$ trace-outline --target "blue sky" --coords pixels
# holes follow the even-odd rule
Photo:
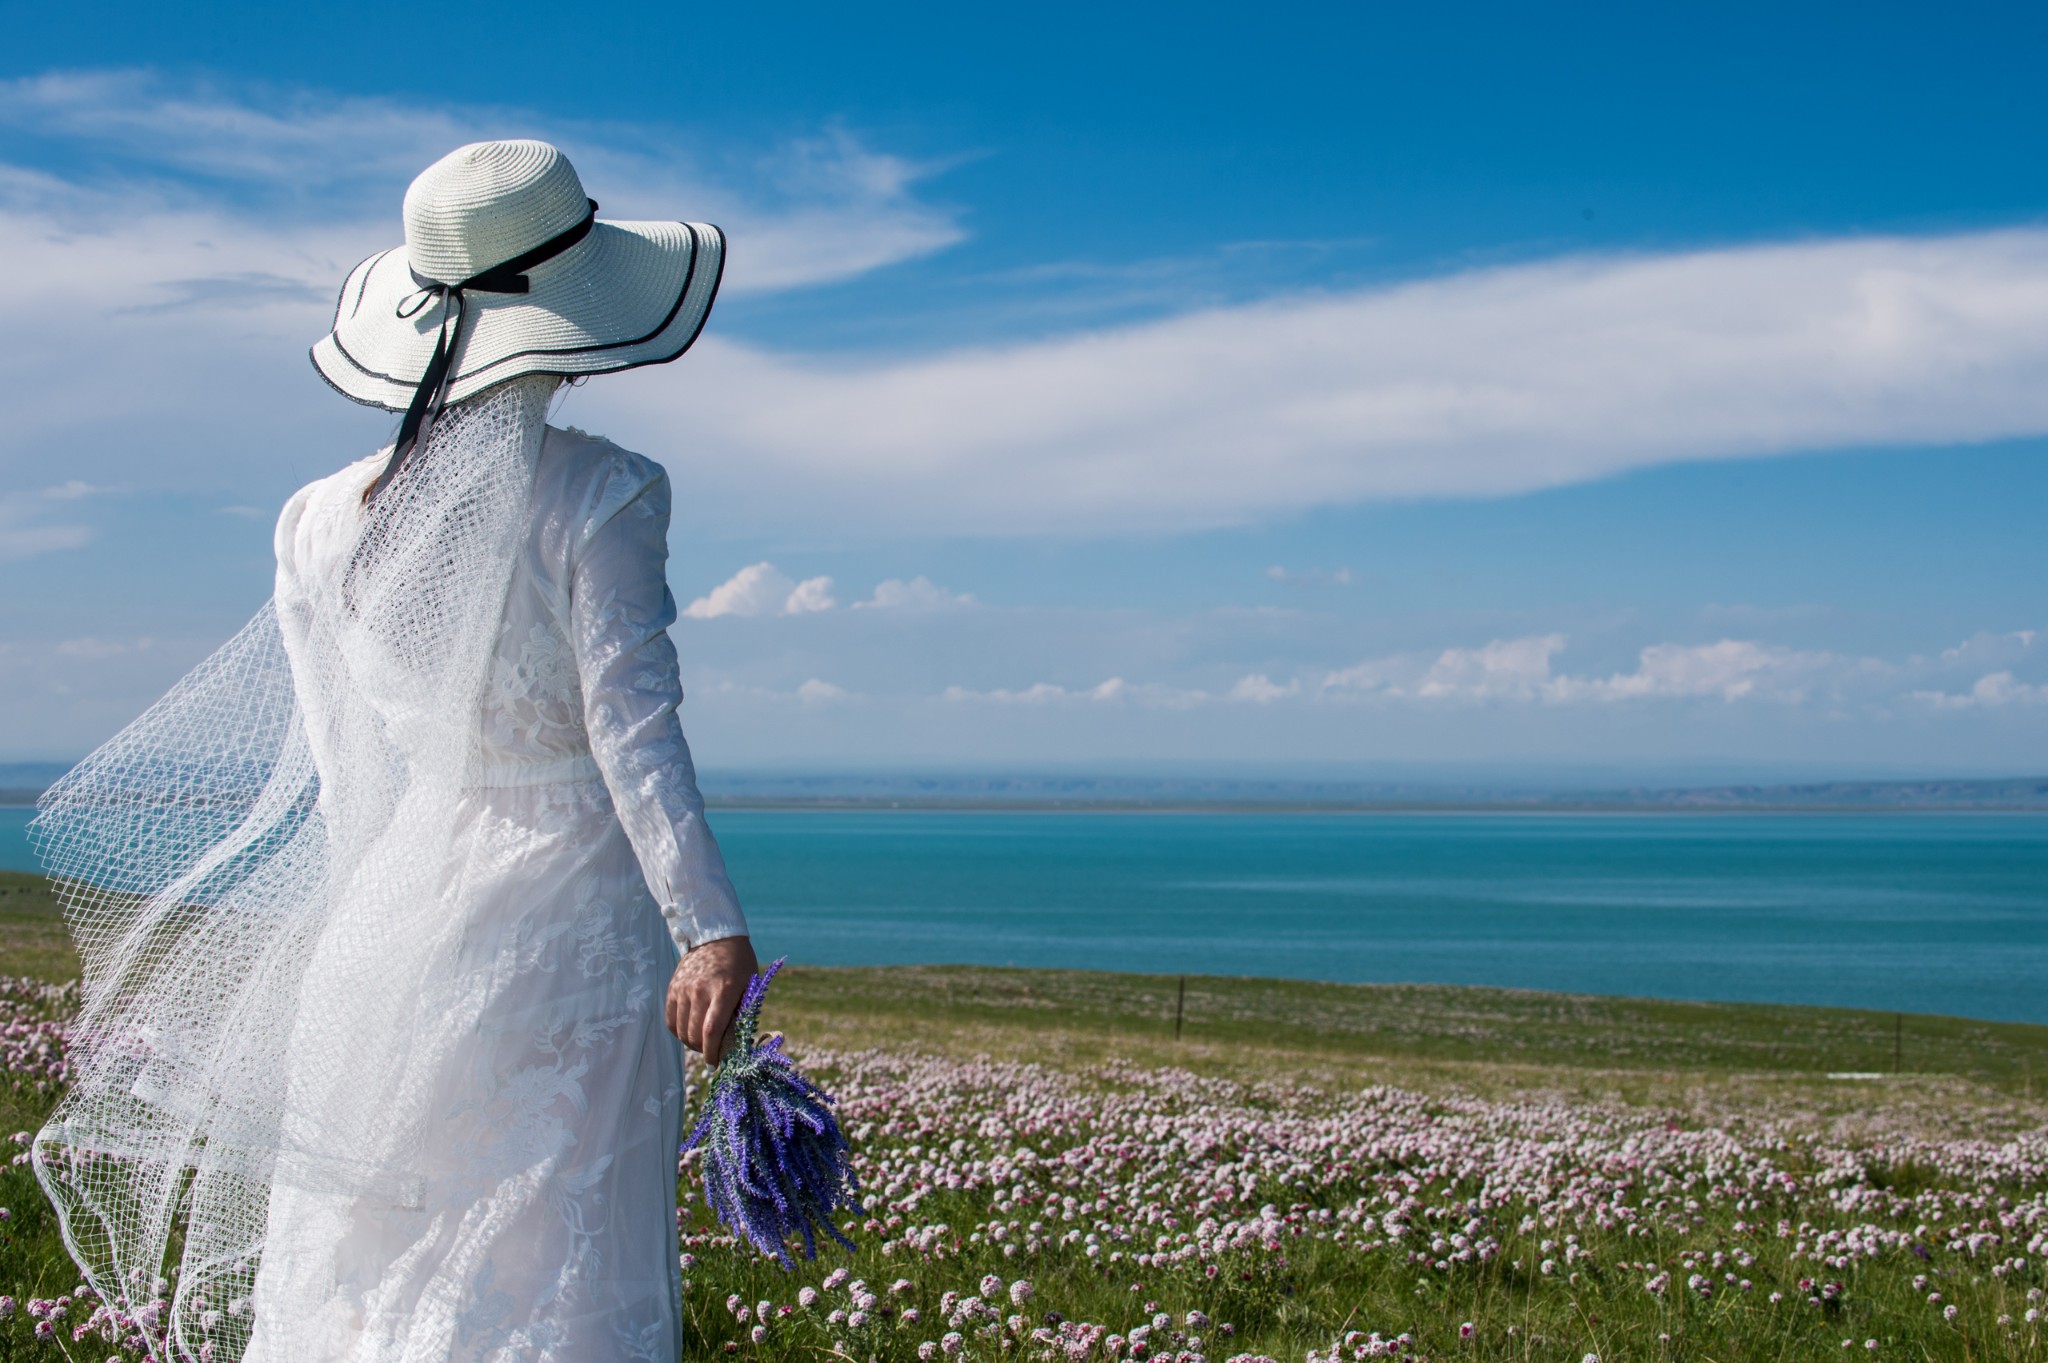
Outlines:
[[[673,566],[693,740],[705,765],[1145,764],[1610,766],[1635,778],[1713,767],[1762,775],[2048,770],[2044,434],[2048,436],[2048,17],[2037,7],[1405,7],[1038,7],[1012,14],[953,7],[612,7],[601,32],[555,6],[207,7],[206,14],[89,3],[13,14],[0,70],[0,236],[18,262],[0,281],[0,575],[0,758],[71,758],[105,737],[247,617],[268,591],[268,521],[289,490],[387,439],[391,422],[334,398],[304,362],[347,266],[396,239],[402,186],[427,161],[473,137],[540,134],[565,146],[608,215],[708,217],[732,233],[732,272],[706,341],[680,365],[591,383],[562,415],[667,462],[678,487]]]

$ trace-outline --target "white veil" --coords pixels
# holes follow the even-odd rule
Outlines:
[[[392,483],[365,507],[353,488],[306,502],[301,515],[348,518],[325,560],[283,555],[276,595],[235,637],[48,792],[32,828],[79,947],[84,975],[72,1087],[34,1143],[34,1165],[75,1259],[106,1302],[133,1311],[167,1289],[174,1350],[229,1361],[244,1351],[273,1187],[298,1187],[407,1205],[427,1130],[422,1082],[460,1031],[447,1021],[465,1006],[449,962],[465,919],[461,856],[452,854],[452,813],[478,756],[479,712],[528,506],[554,376],[527,376],[447,409]]]

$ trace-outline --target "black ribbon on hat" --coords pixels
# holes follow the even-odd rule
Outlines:
[[[465,313],[465,291],[523,295],[531,290],[526,271],[579,244],[592,230],[599,204],[588,199],[588,212],[575,226],[508,260],[453,284],[425,277],[415,269],[410,271],[418,289],[400,300],[395,309],[397,317],[409,319],[437,300],[445,306],[436,346],[405,413],[388,463],[364,496],[365,503],[375,498],[396,477],[423,435],[444,410],[453,376],[453,364]]]

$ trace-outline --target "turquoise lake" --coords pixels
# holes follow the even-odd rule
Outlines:
[[[712,816],[764,956],[827,964],[962,962],[1376,981],[1468,983],[1626,995],[1826,1004],[2048,1022],[2048,816],[1961,814],[1443,814],[713,810]],[[0,867],[35,870],[22,809],[0,809]]]

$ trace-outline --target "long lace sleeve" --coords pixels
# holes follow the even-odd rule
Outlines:
[[[618,814],[679,951],[721,938],[749,932],[720,851],[704,818],[704,806],[677,711],[682,695],[677,656],[667,630],[678,614],[665,574],[670,506],[668,478],[658,467],[637,459],[638,477],[616,470],[571,552],[568,611],[591,745]]]

